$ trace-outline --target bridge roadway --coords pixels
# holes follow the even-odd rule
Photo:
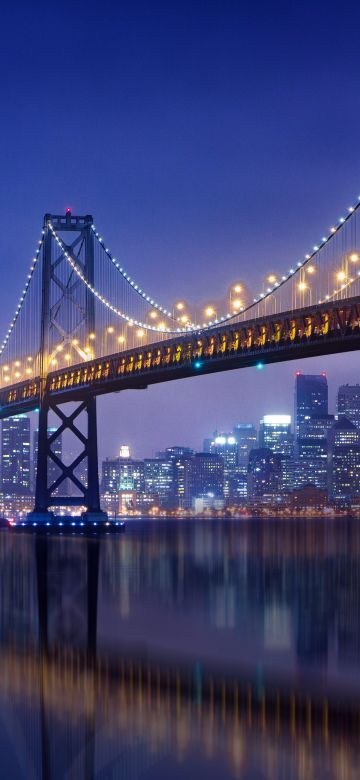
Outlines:
[[[58,404],[73,401],[85,400],[88,395],[97,395],[129,389],[144,389],[152,384],[194,376],[241,368],[356,350],[360,349],[360,295],[346,300],[313,305],[305,308],[261,317],[238,323],[220,325],[209,331],[177,336],[162,342],[154,343],[60,369],[47,375],[45,393]],[[0,389],[0,419],[17,414],[35,410],[40,402],[40,377]]]

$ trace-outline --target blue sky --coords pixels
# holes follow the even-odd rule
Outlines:
[[[45,212],[62,212],[68,204],[78,213],[92,213],[110,247],[140,282],[169,307],[178,297],[201,303],[223,293],[237,278],[247,279],[256,289],[270,270],[282,271],[311,247],[360,192],[359,140],[360,105],[358,47],[360,9],[357,3],[243,2],[76,2],[48,3],[17,2],[3,7],[0,32],[1,164],[0,189],[1,228],[0,241],[1,296],[0,325],[5,329],[15,307]],[[256,421],[265,412],[292,411],[293,376],[296,368],[311,372],[327,370],[332,397],[339,381],[359,381],[358,354],[270,367],[263,372],[248,370],[168,384],[151,390],[102,398],[99,404],[100,453],[115,453],[123,440],[129,442],[137,455],[149,454],[167,444],[188,443],[197,446],[214,428],[225,429],[240,421]]]

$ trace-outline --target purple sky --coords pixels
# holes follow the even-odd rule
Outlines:
[[[2,221],[0,243],[2,279],[0,323],[5,330],[17,301],[45,212],[61,212],[70,204],[74,213],[92,213],[109,246],[146,289],[170,307],[178,297],[199,303],[223,294],[228,285],[240,278],[259,288],[266,273],[286,269],[316,242],[360,192],[359,139],[360,102],[358,53],[359,3],[211,2],[96,2],[29,3],[20,1],[3,7],[0,32],[1,156],[0,199]],[[99,403],[100,454],[116,453],[121,442],[130,442],[136,455],[149,454],[169,444],[184,443],[196,446],[216,427],[224,430],[239,421],[256,421],[265,412],[292,411],[294,370],[327,371],[332,398],[339,382],[360,380],[357,354],[268,367],[262,372],[247,370],[171,383],[145,391],[104,397]]]

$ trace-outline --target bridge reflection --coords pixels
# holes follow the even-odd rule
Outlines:
[[[334,525],[289,523],[275,533],[271,525],[204,524],[157,525],[150,536],[132,531],[122,540],[36,539],[0,535],[0,710],[17,712],[17,725],[4,749],[26,762],[29,754],[36,756],[34,778],[135,777],[172,752],[177,761],[186,762],[196,752],[199,760],[219,760],[231,777],[246,777],[251,765],[266,777],[351,778],[358,777],[360,712],[357,682],[359,663],[359,577],[360,533],[357,526],[347,522]],[[278,610],[287,605],[294,618],[290,643],[299,660],[295,672],[284,654],[281,661],[289,673],[265,663],[251,664],[240,655],[229,660],[225,655],[226,645],[236,640],[236,633],[256,632],[256,624],[233,610],[234,601],[249,615],[252,611],[262,615],[266,633],[275,598]],[[156,613],[167,624],[167,609],[174,612],[182,633],[186,633],[190,601],[200,621],[205,645],[196,644],[195,631],[169,650],[156,623]],[[144,602],[149,624],[139,624],[138,602]],[[352,668],[353,678],[336,681],[346,666]],[[336,667],[330,637],[335,630],[338,654]],[[136,641],[130,631],[133,618],[137,627]],[[12,773],[10,777],[32,776]],[[329,674],[333,663],[334,679]]]

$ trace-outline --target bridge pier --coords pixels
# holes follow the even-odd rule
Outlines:
[[[66,413],[57,402],[52,400],[45,396],[40,407],[39,416],[39,432],[35,500],[34,510],[27,516],[29,521],[40,523],[53,522],[55,513],[48,507],[65,506],[74,506],[87,507],[82,516],[85,523],[102,523],[107,521],[107,514],[101,510],[99,486],[96,405],[96,398],[89,394],[86,399],[77,403],[70,413]],[[70,431],[83,448],[69,465],[65,465],[62,458],[53,451],[54,442],[66,431]],[[85,461],[87,466],[87,477],[85,482],[76,475],[76,468]],[[54,463],[60,475],[49,485],[49,462]],[[54,413],[60,422],[55,430],[49,430],[49,412]],[[83,433],[78,426],[78,419],[84,412],[87,417],[87,432]],[[72,495],[66,495],[64,489],[66,483],[73,488]],[[77,494],[73,495],[76,487]],[[58,490],[62,486],[62,493]]]

